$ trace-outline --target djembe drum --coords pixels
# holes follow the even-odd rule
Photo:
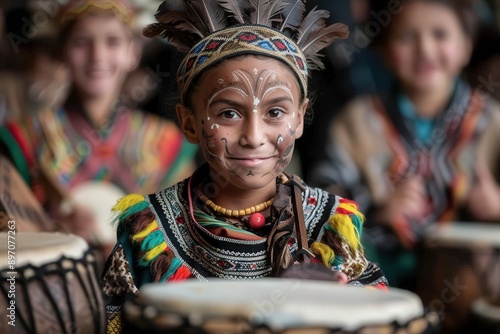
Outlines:
[[[8,310],[8,317],[0,322],[0,333],[103,333],[105,324],[104,309],[102,298],[97,279],[95,258],[82,238],[69,234],[41,232],[35,233],[26,232],[13,234],[1,233],[0,238],[1,251],[0,266],[1,288],[0,305],[1,310]],[[14,262],[8,261],[8,255],[14,255]],[[15,321],[9,324],[11,320]]]
[[[431,333],[437,328],[438,320],[436,315],[424,312],[420,299],[414,294],[408,291],[393,289],[389,293],[369,288],[341,285],[333,282],[288,279],[265,278],[258,280],[246,281],[214,280],[203,282],[193,280],[179,283],[157,284],[147,284],[140,289],[139,298],[124,304],[124,333],[256,333],[311,334],[356,332],[365,333],[395,333],[401,330],[405,333]]]
[[[485,306],[479,310],[494,308],[500,306],[500,225],[473,223],[451,223],[449,224],[435,226],[426,231],[420,257],[418,287],[418,293],[421,297],[425,305],[441,314],[443,318],[443,333],[454,333],[465,328],[476,328],[479,317],[474,317],[472,311],[472,305],[482,299]]]

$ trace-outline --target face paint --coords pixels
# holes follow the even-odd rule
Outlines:
[[[200,142],[212,172],[222,175],[229,175],[231,185],[239,189],[257,189],[266,186],[275,187],[275,178],[286,166],[292,157],[297,125],[301,123],[298,101],[300,100],[300,89],[293,73],[279,62],[271,59],[260,59],[250,56],[242,59],[226,61],[219,66],[210,70],[203,76],[193,97],[195,112],[204,122],[199,122],[203,135]],[[257,66],[245,66],[248,62]]]

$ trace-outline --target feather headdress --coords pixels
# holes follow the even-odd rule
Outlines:
[[[178,50],[187,54],[179,68],[178,81],[182,99],[193,78],[212,64],[226,58],[247,53],[262,54],[282,60],[291,67],[298,77],[304,94],[307,94],[307,77],[308,69],[322,69],[323,65],[317,53],[338,38],[347,38],[349,33],[346,25],[338,23],[327,25],[326,20],[329,16],[329,11],[314,9],[305,15],[305,0],[164,0],[155,15],[158,22],[146,26],[143,32],[145,36],[167,38]]]

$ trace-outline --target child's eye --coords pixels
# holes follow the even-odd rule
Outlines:
[[[232,119],[239,118],[239,116],[236,111],[232,110],[225,110],[221,112],[220,115],[221,116],[227,119]]]
[[[111,46],[116,46],[120,45],[121,41],[120,38],[113,37],[109,37],[111,38],[108,38],[108,45]]]
[[[272,108],[274,109],[269,110],[268,115],[272,118],[278,118],[282,116],[284,112],[282,109],[276,108]]]
[[[437,29],[435,30],[434,31],[434,37],[439,40],[443,40],[446,39],[447,35],[447,31],[444,29]]]

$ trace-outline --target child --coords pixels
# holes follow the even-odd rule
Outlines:
[[[147,36],[166,36],[182,50],[189,50],[179,67],[177,80],[180,92],[180,102],[177,106],[177,113],[183,133],[191,143],[199,143],[207,163],[201,167],[188,179],[162,191],[146,196],[132,194],[125,197],[116,205],[118,225],[118,242],[108,260],[102,279],[103,291],[108,298],[108,330],[120,329],[120,307],[126,299],[135,296],[144,283],[178,281],[192,278],[203,280],[208,278],[249,279],[278,275],[304,254],[297,249],[310,246],[310,251],[328,268],[340,271],[352,285],[369,285],[384,289],[387,282],[379,269],[365,259],[359,240],[363,218],[355,203],[329,194],[325,191],[300,184],[304,189],[302,195],[292,196],[301,202],[293,210],[289,177],[283,172],[292,155],[295,140],[302,135],[306,110],[308,106],[306,59],[314,60],[317,51],[338,37],[346,37],[347,29],[341,24],[325,26],[326,11],[311,11],[303,20],[301,7],[291,16],[292,4],[286,4],[276,12],[254,8],[212,6],[212,15],[199,10],[201,1],[192,1],[178,11],[169,11],[169,4],[164,2],[156,16],[161,23],[149,25],[144,31]],[[294,233],[294,217],[302,221],[305,233]],[[181,29],[188,26],[198,28],[187,33]],[[208,17],[215,20],[196,21],[195,17]],[[258,12],[272,14],[266,18],[256,16]],[[319,45],[313,42],[319,35],[323,36]],[[225,22],[204,30],[215,22]],[[312,22],[317,22],[311,28],[305,28]]]
[[[121,101],[120,94],[125,76],[135,67],[137,62],[132,35],[134,12],[126,2],[118,0],[70,0],[60,11],[57,17],[60,30],[60,51],[72,77],[72,87],[71,92],[63,108],[44,111],[22,122],[9,124],[1,130],[1,135],[10,156],[47,209],[55,218],[71,225],[70,231],[89,238],[91,222],[88,210],[79,205],[63,205],[61,210],[61,202],[69,203],[62,197],[77,191],[78,187],[92,180],[119,187],[123,192],[152,192],[174,183],[189,175],[193,165],[194,146],[184,143],[181,132],[176,125],[158,117],[127,108]],[[95,222],[104,225],[108,222]]]
[[[473,26],[467,11],[452,1],[432,0],[402,1],[401,8],[395,9],[389,25],[380,37],[382,55],[398,81],[397,87],[385,96],[360,97],[351,102],[331,125],[327,149],[328,159],[318,164],[308,179],[313,184],[329,189],[343,189],[346,196],[352,196],[368,214],[372,228],[366,228],[367,256],[383,268],[393,285],[415,289],[415,256],[413,248],[423,235],[426,227],[437,222],[459,220],[500,221],[500,188],[498,184],[498,165],[500,154],[497,143],[500,126],[500,117],[497,105],[478,90],[473,90],[460,78],[461,70],[467,65],[471,51]]]

